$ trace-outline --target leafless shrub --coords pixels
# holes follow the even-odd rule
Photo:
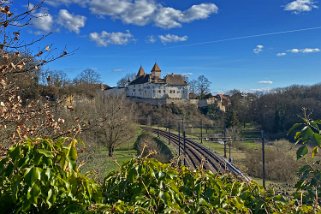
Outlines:
[[[15,5],[9,1],[0,1],[0,34],[3,39],[0,43],[0,135],[0,139],[2,143],[0,147],[0,155],[6,152],[6,147],[26,137],[51,135],[52,137],[62,135],[65,130],[61,130],[60,127],[64,120],[60,118],[56,118],[52,112],[51,103],[38,99],[29,100],[28,94],[25,94],[26,88],[36,85],[36,73],[46,64],[68,55],[67,51],[63,51],[56,55],[51,53],[50,45],[44,47],[35,54],[30,53],[26,50],[31,46],[45,38],[47,35],[42,36],[34,40],[25,42],[20,37],[21,28],[27,27],[33,18],[38,18],[33,15],[35,11],[41,8],[43,1],[29,6],[25,11],[15,15],[10,8]]]
[[[293,144],[285,140],[280,140],[272,143],[272,145],[266,146],[266,175],[268,180],[272,180],[276,181],[292,183],[296,180],[296,172],[300,164],[301,163],[296,161],[295,156],[296,149],[295,149]],[[249,175],[254,177],[261,178],[262,176],[262,153],[260,149],[252,150],[254,149],[245,149],[246,154],[246,158],[244,162],[245,166],[247,167],[247,171]]]
[[[166,163],[170,162],[173,157],[172,153],[164,143],[158,139],[146,133],[144,133],[138,137],[136,144],[137,153],[144,157],[148,156],[149,157],[154,158],[162,162]]]

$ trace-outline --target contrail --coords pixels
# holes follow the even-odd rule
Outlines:
[[[267,36],[276,35],[286,34],[299,32],[306,31],[321,29],[321,26],[317,26],[319,27],[314,27],[298,29],[293,30],[283,31],[274,32],[258,34],[245,36],[235,37],[223,39],[216,40],[203,42],[189,44],[167,47],[161,48],[164,49],[174,48],[183,47],[188,47],[204,45],[218,43],[229,41],[239,40],[252,38],[261,37]]]

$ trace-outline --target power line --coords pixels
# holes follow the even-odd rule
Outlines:
[[[268,36],[278,35],[294,33],[306,31],[316,30],[321,29],[321,26],[316,26],[318,27],[313,27],[297,29],[292,30],[282,31],[273,32],[265,33],[250,35],[235,37],[234,37],[223,39],[208,41],[195,43],[189,44],[179,45],[168,47],[160,48],[163,49],[167,49],[184,47],[188,47],[206,45],[211,44],[224,42],[229,41],[240,40],[252,38]]]

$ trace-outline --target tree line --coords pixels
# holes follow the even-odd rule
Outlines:
[[[321,118],[321,84],[318,84],[310,86],[305,86],[295,85],[288,87],[275,89],[265,94],[261,95],[250,93],[242,93],[236,90],[230,92],[231,105],[228,109],[227,114],[229,116],[228,121],[241,126],[245,126],[246,124],[251,123],[264,130],[276,137],[284,137],[293,124],[298,122],[301,120],[301,116],[304,109],[311,114],[313,118]]]

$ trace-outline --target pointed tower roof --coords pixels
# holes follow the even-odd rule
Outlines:
[[[161,70],[158,65],[159,64],[155,63],[151,71],[152,72],[161,72]]]
[[[145,74],[145,72],[142,66],[140,66],[139,70],[136,76],[138,77],[146,75]]]

